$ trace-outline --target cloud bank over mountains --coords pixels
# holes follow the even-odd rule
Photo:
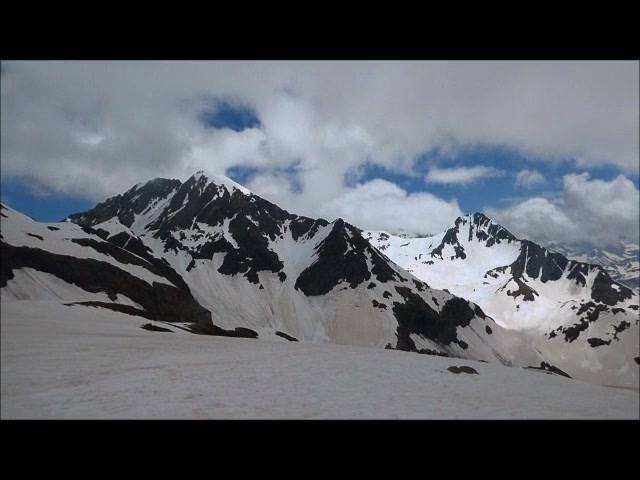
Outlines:
[[[578,175],[572,174],[563,176],[563,190],[558,198],[533,197],[521,202],[517,202],[505,209],[488,209],[487,214],[503,225],[507,225],[520,236],[527,238],[534,238],[540,241],[573,243],[580,242],[603,246],[614,244],[621,239],[633,239],[637,241],[640,197],[639,192],[633,183],[622,175],[609,182],[590,178],[588,172]]]
[[[638,62],[107,62],[46,62],[3,62],[1,94],[2,177],[27,180],[34,190],[59,192],[98,201],[155,176],[184,179],[200,168],[224,174],[231,167],[253,170],[247,186],[288,209],[306,215],[342,216],[363,227],[436,232],[446,227],[461,210],[456,195],[442,196],[429,191],[432,185],[490,185],[491,180],[504,175],[502,167],[456,164],[457,153],[475,145],[498,145],[514,149],[541,165],[569,163],[582,172],[601,166],[612,168],[621,175],[611,180],[593,179],[586,173],[565,176],[559,199],[534,196],[494,212],[518,233],[535,232],[537,236],[564,236],[567,241],[585,233],[584,223],[600,224],[593,241],[604,241],[610,236],[604,230],[637,236],[637,210],[627,202],[636,199],[639,191],[627,177],[638,176]],[[424,180],[423,191],[410,191],[386,179],[366,178],[349,185],[344,177],[367,162]],[[221,128],[211,121],[220,105],[235,106],[251,118],[244,128]],[[533,167],[513,178],[523,190],[544,185],[544,176]],[[419,158],[427,152],[437,152],[440,158],[426,171],[416,171]],[[523,224],[527,215],[539,219],[537,228]]]

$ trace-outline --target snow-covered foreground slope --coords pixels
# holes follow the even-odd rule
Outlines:
[[[63,305],[57,301],[2,302],[1,311],[1,419],[20,418],[296,418],[321,419],[325,418],[524,419],[571,419],[638,418],[639,400],[638,391],[600,386],[537,371],[471,361],[372,348],[280,341],[264,341],[193,335],[180,330],[175,324],[162,323],[174,333],[141,330],[142,319],[101,308]],[[452,373],[447,368],[466,365],[475,369],[479,374]]]

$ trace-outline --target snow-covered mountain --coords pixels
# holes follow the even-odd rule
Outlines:
[[[141,249],[139,244],[134,241],[124,249],[73,223],[40,223],[0,203],[1,230],[0,237],[0,277],[1,297],[3,301],[20,300],[58,300],[108,308],[152,319],[197,323],[209,322],[209,313],[199,305],[182,279],[166,262]]]
[[[513,234],[484,215],[477,213],[456,219],[453,226],[441,234],[424,238],[406,238],[379,231],[367,231],[363,234],[372,244],[405,269],[435,288],[440,288],[473,301],[505,328],[520,332],[530,338],[534,348],[555,365],[574,376],[593,380],[621,376],[638,381],[639,343],[639,329],[638,294],[612,279],[602,266],[567,259],[564,255],[550,251],[530,241],[516,238]]]
[[[560,253],[569,258],[582,262],[601,265],[614,280],[636,291],[640,290],[640,248],[638,244],[633,242],[620,240],[616,245],[605,248],[597,248],[586,245],[564,245],[555,242],[545,245],[546,248],[552,251]]]
[[[377,251],[363,238],[359,229],[339,219],[332,222],[293,215],[224,177],[213,176],[198,172],[186,181],[155,179],[99,204],[90,211],[70,216],[65,223],[39,224],[3,205],[2,210],[2,299],[60,299],[66,303],[81,302],[89,306],[112,309],[154,320],[176,321],[193,333],[373,346],[506,363],[518,363],[524,358],[525,366],[539,366],[544,359],[533,353],[523,357],[511,332],[501,327],[472,303],[448,293],[430,288]],[[177,311],[173,319],[169,307]]]
[[[368,242],[360,229],[339,219],[331,222],[291,214],[227,178],[199,172],[184,182],[158,178],[138,185],[60,223],[39,223],[3,205],[0,212],[2,219],[0,292],[3,300],[57,300],[72,308],[105,308],[151,320],[151,328],[163,328],[160,322],[169,322],[176,328],[199,334],[378,347],[542,369],[560,374],[605,384],[638,387],[637,300],[627,288],[611,280],[600,267],[569,261],[525,240],[518,240],[503,228],[478,215],[457,220],[455,226],[443,234],[425,238],[393,237],[383,232],[367,232]]]

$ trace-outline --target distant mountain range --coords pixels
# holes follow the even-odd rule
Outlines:
[[[515,236],[480,213],[458,218],[447,232],[427,238],[407,238],[380,232],[365,232],[339,219],[332,222],[291,214],[225,177],[198,172],[185,181],[155,178],[58,223],[39,223],[2,204],[0,212],[2,219],[0,288],[3,301],[53,300],[93,308],[111,309],[147,319],[160,329],[163,322],[193,333],[286,341],[323,342],[386,348],[529,367],[606,384],[638,386],[638,294],[613,279],[602,267],[572,260]]]
[[[583,262],[601,265],[610,275],[613,279],[637,291],[640,289],[640,246],[636,243],[625,241],[619,241],[617,244],[606,248],[597,248],[587,245],[564,245],[557,243],[549,243],[546,247],[550,250],[561,253],[570,258]]]

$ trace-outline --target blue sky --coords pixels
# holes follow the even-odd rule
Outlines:
[[[217,129],[228,128],[234,131],[241,131],[250,128],[255,128],[260,126],[260,122],[255,111],[248,107],[230,103],[224,100],[214,100],[211,107],[203,109],[199,116],[202,123],[207,127]]]
[[[0,195],[2,201],[40,221],[56,221],[155,177],[185,179],[199,169],[226,175],[289,211],[313,217],[342,218],[364,228],[434,232],[446,228],[459,214],[485,210],[533,240],[591,241],[602,245],[619,237],[638,236],[638,62],[2,62],[2,153]]]
[[[5,181],[4,177],[0,183],[0,197],[2,202],[38,221],[51,222],[55,222],[60,221],[70,214],[89,209],[96,204],[92,201],[86,199],[58,193],[48,193],[45,195],[37,195],[32,192],[29,180],[9,179]]]
[[[345,176],[344,183],[351,186],[379,178],[395,183],[409,193],[428,192],[448,200],[456,199],[464,212],[470,213],[491,208],[500,208],[519,199],[538,195],[552,196],[562,191],[562,176],[573,173],[583,173],[584,169],[576,168],[570,158],[563,162],[549,162],[528,158],[511,149],[495,147],[478,147],[468,149],[454,159],[441,159],[425,153],[416,163],[412,175],[397,172],[387,167],[364,162],[361,173],[356,180],[351,172]],[[3,202],[39,221],[58,221],[70,214],[92,208],[96,202],[85,198],[55,193],[35,194],[28,179],[3,179],[0,184],[1,197]],[[474,166],[481,165],[494,168],[504,172],[501,176],[481,179],[469,184],[448,184],[426,183],[424,178],[429,169],[429,162],[435,160],[450,166]],[[235,110],[228,104],[224,104],[224,115],[208,115],[203,121],[216,128],[227,127],[237,131],[254,126],[259,122],[250,110],[242,109]],[[547,179],[547,183],[527,188],[517,187],[515,180],[517,173],[525,168],[538,171]],[[248,184],[261,169],[239,165],[227,169],[225,174],[240,184]],[[621,173],[617,168],[610,166],[602,166],[588,170],[592,178],[610,181]],[[286,168],[270,170],[290,176],[293,191],[302,187],[296,181],[296,164]],[[638,175],[627,175],[637,188],[640,186]]]

